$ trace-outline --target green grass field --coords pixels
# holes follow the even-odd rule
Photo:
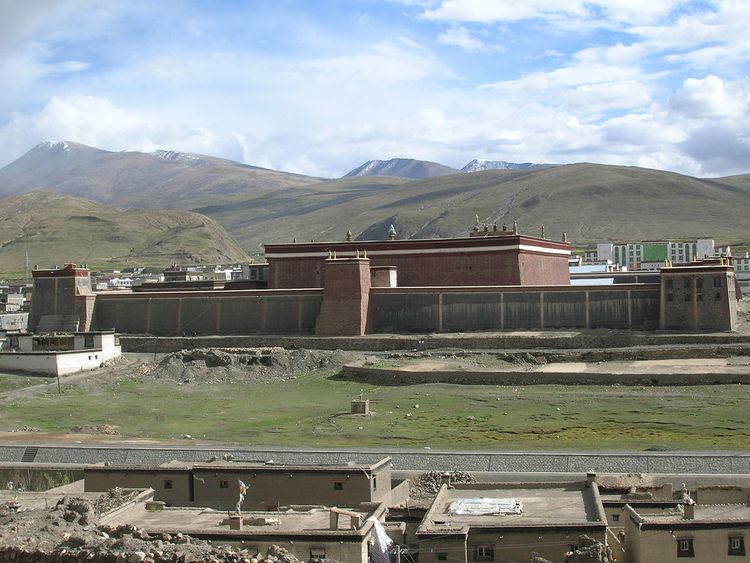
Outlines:
[[[50,379],[42,377],[29,377],[18,375],[9,375],[0,374],[0,393],[15,390],[34,385],[37,385],[49,382]]]
[[[657,388],[586,386],[541,386],[511,387],[432,384],[403,387],[379,387],[334,379],[331,372],[317,372],[282,382],[264,384],[182,385],[122,379],[95,386],[66,385],[61,396],[53,389],[37,396],[3,404],[0,431],[27,425],[39,427],[42,431],[66,433],[75,425],[108,423],[119,426],[123,436],[162,439],[179,438],[188,433],[196,438],[252,445],[327,447],[356,446],[511,449],[515,448],[670,449],[750,449],[750,429],[745,421],[750,387],[736,385]],[[349,401],[362,390],[377,414],[369,417],[348,415]]]

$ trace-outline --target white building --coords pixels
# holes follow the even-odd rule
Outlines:
[[[589,248],[584,251],[584,261],[589,262],[603,262],[610,261],[620,266],[626,267],[630,270],[653,269],[659,269],[667,259],[675,264],[688,263],[694,260],[717,255],[717,250],[713,239],[696,239],[692,240],[667,240],[628,242],[602,243],[596,244],[596,248]]]
[[[738,282],[743,295],[750,295],[750,252],[746,252],[739,256],[733,256],[733,262],[736,274],[736,278]]]
[[[51,376],[64,375],[99,368],[106,362],[121,355],[119,340],[113,331],[95,331],[58,335],[8,334],[0,340],[0,370],[17,371]]]

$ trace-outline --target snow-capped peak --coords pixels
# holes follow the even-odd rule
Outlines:
[[[168,150],[158,150],[147,153],[158,158],[195,164],[205,163],[204,160],[196,156],[178,151]]]
[[[69,144],[65,141],[44,140],[35,147],[39,149],[57,149],[62,150],[66,152],[70,152],[71,148]]]
[[[528,163],[513,163],[500,160],[478,159],[475,158],[460,170],[467,172],[474,172],[488,170],[519,170],[539,168],[544,168],[551,165]]]

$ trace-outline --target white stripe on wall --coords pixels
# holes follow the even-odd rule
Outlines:
[[[456,248],[457,247],[445,248],[411,249],[393,250],[367,250],[368,256],[429,254],[450,253],[493,252],[495,251],[516,250],[570,256],[571,252],[568,250],[521,244],[522,245],[515,245]],[[317,257],[328,258],[328,252],[292,252],[288,253],[278,252],[266,253],[266,258],[310,258]],[[357,251],[337,251],[336,256],[342,258],[356,257]],[[360,257],[365,249],[360,249]]]

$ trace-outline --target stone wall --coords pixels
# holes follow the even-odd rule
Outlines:
[[[375,288],[371,290],[370,307],[372,332],[462,332],[466,331],[568,328],[610,328],[655,329],[659,321],[659,285],[625,285],[615,287],[609,286],[590,287],[572,286],[556,286],[525,288],[502,287],[462,288],[451,287],[435,288]]]
[[[93,327],[96,331],[114,328],[118,333],[165,335],[194,334],[308,334],[314,331],[322,300],[322,290],[249,290],[243,291],[180,292],[104,294],[97,295],[93,317]]]

